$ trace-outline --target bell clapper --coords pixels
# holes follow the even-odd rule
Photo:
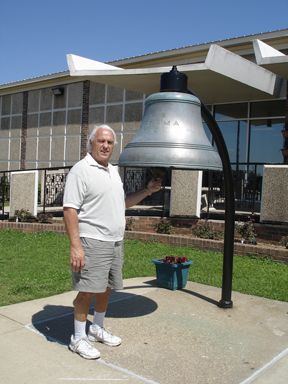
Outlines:
[[[162,167],[151,167],[150,170],[153,175],[153,179],[152,179],[153,181],[162,176],[166,173],[166,168]]]

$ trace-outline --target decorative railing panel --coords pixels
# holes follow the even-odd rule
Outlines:
[[[46,170],[45,173],[45,184],[44,203],[45,207],[54,207],[63,205],[63,197],[68,171],[60,170],[59,172]]]
[[[132,193],[142,189],[146,187],[148,183],[153,177],[153,175],[149,169],[126,168],[124,176],[124,189],[126,194]],[[148,196],[143,200],[138,205],[155,206],[164,206],[164,198],[165,192],[163,187],[160,192],[154,193],[150,196]]]
[[[235,208],[240,211],[245,210],[253,211],[256,207],[256,203],[258,204],[257,209],[258,209],[262,194],[263,164],[238,164],[237,168],[235,164],[231,164],[233,168],[232,169],[234,184]],[[203,176],[203,187],[209,188],[208,197],[209,205],[213,205],[214,208],[224,209],[225,198],[224,187],[224,179],[223,172],[218,172],[206,171]]]

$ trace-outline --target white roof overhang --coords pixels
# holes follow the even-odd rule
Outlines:
[[[188,86],[205,104],[239,101],[258,100],[276,98],[281,97],[284,87],[284,82],[282,78],[271,72],[245,59],[240,56],[214,44],[210,46],[209,50],[204,63],[181,65],[177,67],[178,71],[185,73],[188,77]],[[171,66],[156,67],[148,68],[125,69],[83,58],[75,55],[69,54],[67,60],[71,76],[89,80],[105,84],[146,94],[159,93],[160,78],[161,74],[171,70]]]
[[[267,69],[276,74],[284,78],[284,79],[288,80],[288,56],[279,51],[265,43],[257,39],[253,41],[253,46],[255,54],[256,59],[256,63],[260,66]]]

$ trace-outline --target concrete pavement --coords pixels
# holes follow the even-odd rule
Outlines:
[[[68,350],[67,346],[73,329],[73,302],[76,292],[70,292],[55,296],[0,308],[0,335],[1,345],[0,356],[1,384],[48,383],[63,383],[96,382],[137,384],[144,383],[182,384],[186,383],[201,384],[249,384],[288,384],[288,303],[280,302],[233,292],[232,299],[234,304],[232,309],[220,309],[217,304],[221,297],[221,289],[190,282],[183,290],[172,291],[157,287],[155,278],[135,278],[124,281],[124,291],[112,292],[104,326],[122,339],[122,346],[113,348],[97,343],[96,347],[101,351],[100,360],[86,360]],[[94,308],[90,309],[88,323],[92,321]]]

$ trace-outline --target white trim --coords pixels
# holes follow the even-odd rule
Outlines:
[[[242,45],[246,43],[246,44],[250,45],[253,40],[258,39],[264,40],[279,39],[279,43],[277,45],[278,49],[281,49],[280,45],[282,46],[281,42],[281,38],[287,38],[288,29],[283,29],[283,30],[261,33],[258,34],[221,40],[217,40],[219,41],[192,45],[184,47],[166,50],[159,52],[141,55],[134,57],[111,61],[110,60],[109,64],[119,67],[130,64],[136,64],[142,62],[153,60],[162,59],[171,60],[172,57],[176,57],[185,54],[192,54],[196,52],[207,51],[212,44],[216,44],[223,47],[228,46],[231,48],[231,46],[237,48],[238,44],[242,50],[243,49]],[[253,53],[251,48],[248,52]]]
[[[276,364],[281,358],[285,357],[288,353],[288,348],[283,351],[277,356],[264,366],[253,374],[253,375],[241,383],[242,384],[249,384],[259,377],[264,373],[270,368]],[[276,376],[274,376],[275,381],[276,380]],[[264,381],[265,382],[266,382],[265,378]],[[260,381],[262,381],[261,379]],[[267,382],[268,384],[268,381]]]
[[[202,191],[202,187],[203,171],[198,171],[198,182],[197,199],[197,204],[196,215],[199,219],[200,217],[201,207]]]
[[[69,71],[63,71],[65,72],[51,74],[49,75],[45,75],[34,78],[22,80],[14,82],[2,84],[0,84],[0,93],[2,89],[5,90],[11,88],[22,86],[31,86],[38,83],[43,81],[56,80],[58,81],[54,83],[58,85],[62,84],[66,84],[58,80],[64,77],[67,77],[66,82],[69,81],[70,83],[69,75]],[[42,86],[44,85],[42,84],[32,89],[45,88],[53,85]],[[17,90],[10,92],[13,93],[17,93],[22,91]],[[33,90],[31,89],[26,89],[29,87],[25,87],[25,90]]]
[[[66,57],[68,66],[70,73],[71,74],[76,73],[79,68],[89,70],[100,70],[104,69],[105,70],[109,70],[118,69],[117,67],[97,61],[89,59],[79,56],[72,54],[67,54]]]

